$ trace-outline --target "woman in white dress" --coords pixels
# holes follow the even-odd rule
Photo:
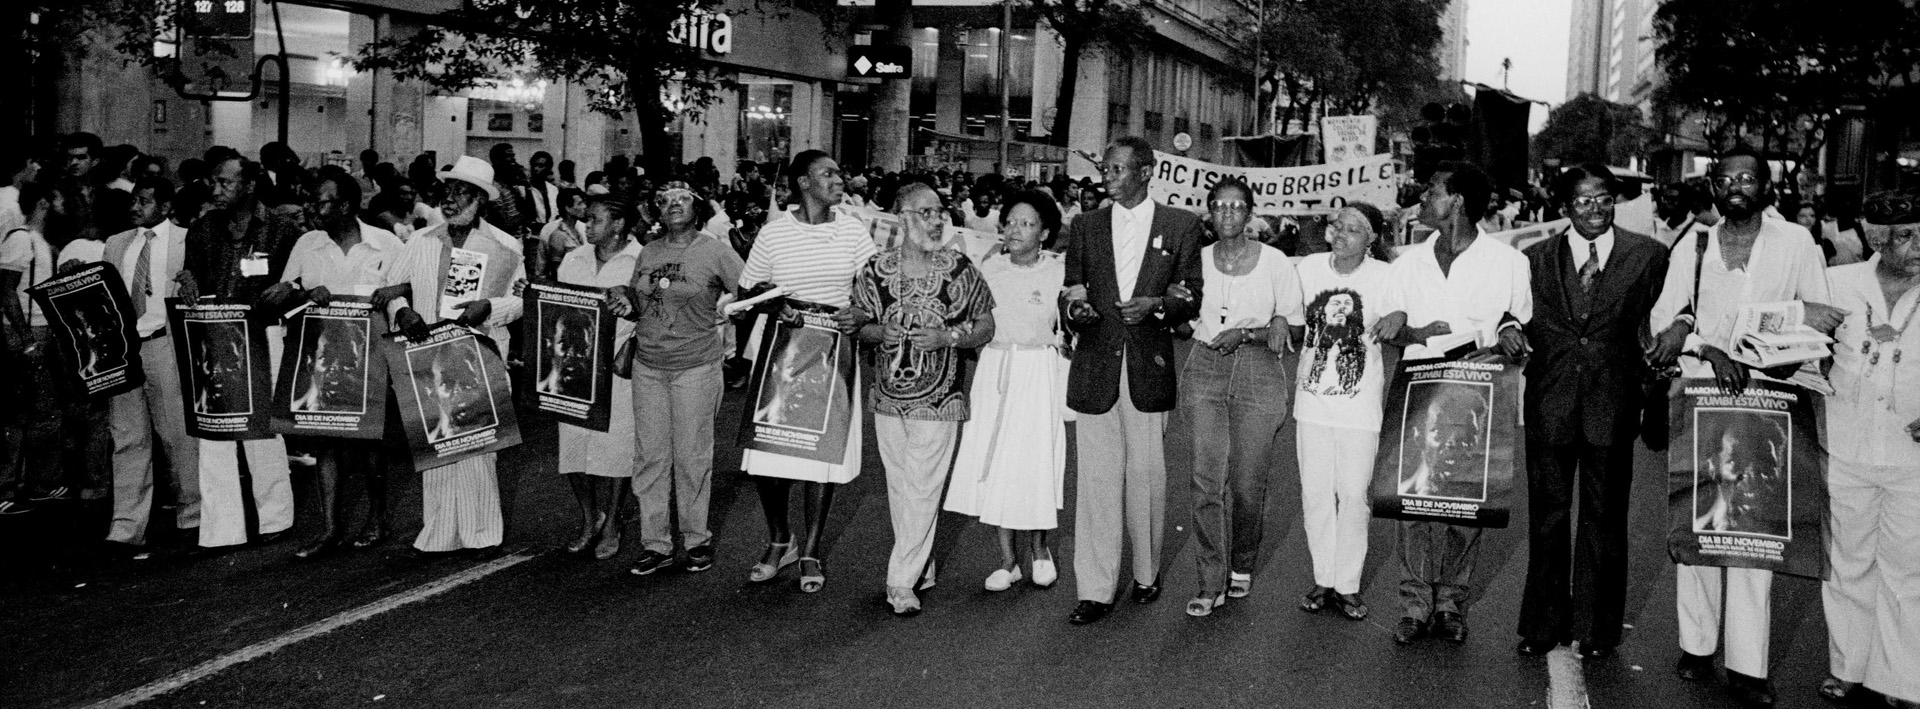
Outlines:
[[[582,512],[581,531],[566,547],[569,552],[580,553],[599,539],[593,555],[601,561],[619,554],[622,530],[617,518],[627,482],[634,476],[636,456],[632,386],[614,385],[608,431],[602,432],[560,423],[558,470],[566,477]],[[624,206],[605,197],[588,198],[583,229],[587,242],[567,251],[556,272],[561,283],[612,289],[629,285],[642,247],[628,236],[625,228],[628,220]],[[637,325],[622,316],[615,319],[615,343],[625,343]]]
[[[1065,276],[1061,256],[1041,249],[1059,230],[1060,212],[1049,198],[1034,191],[1011,196],[1002,213],[1003,250],[984,260],[979,267],[994,297],[995,338],[982,350],[971,390],[972,418],[964,425],[945,509],[979,518],[982,523],[996,527],[1003,564],[984,581],[987,591],[1003,591],[1023,578],[1014,541],[1016,531],[1026,531],[1033,584],[1045,588],[1058,579],[1046,533],[1057,527],[1057,511],[1062,507],[1066,440],[1059,406],[1065,387],[1065,370],[1060,367],[1057,299]]]

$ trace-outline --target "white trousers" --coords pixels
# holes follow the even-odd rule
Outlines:
[[[201,515],[198,539],[199,547],[213,547],[245,544],[248,533],[244,517],[244,501],[239,478],[239,452],[244,447],[260,534],[284,531],[293,525],[294,503],[285,443],[280,436],[243,442],[198,440],[198,485],[201,501]],[[284,346],[284,329],[275,325],[267,329],[270,371],[278,373]]]
[[[1679,641],[1682,650],[1693,655],[1712,655],[1719,646],[1724,611],[1726,656],[1725,665],[1728,670],[1758,678],[1767,678],[1769,661],[1771,570],[1676,565],[1677,594],[1676,598]],[[1724,610],[1720,595],[1725,586]]]
[[[1367,539],[1370,510],[1368,493],[1379,442],[1378,431],[1331,427],[1297,421],[1298,452],[1303,518],[1316,586],[1330,587],[1343,594],[1358,593],[1368,546]]]
[[[481,548],[500,545],[504,526],[495,468],[496,453],[487,453],[421,472],[423,513],[421,531],[414,544],[417,549],[428,552],[442,552],[468,548]]]
[[[877,446],[885,468],[889,510],[894,538],[887,571],[887,586],[913,588],[929,564],[942,498],[951,468],[961,422],[913,420],[882,414],[873,416]]]
[[[1841,680],[1860,683],[1874,691],[1908,701],[1920,701],[1920,466],[1859,466],[1831,458],[1828,473],[1830,513],[1829,540],[1830,577],[1823,585],[1824,606],[1829,635],[1830,673]]]

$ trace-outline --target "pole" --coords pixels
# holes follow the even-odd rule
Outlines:
[[[1252,135],[1263,135],[1261,128],[1262,116],[1260,96],[1260,85],[1262,78],[1261,66],[1264,51],[1263,47],[1266,1],[1261,0],[1257,12],[1255,27],[1255,47],[1250,97],[1252,108]]]
[[[278,85],[280,95],[277,108],[277,141],[287,148],[292,149],[287,143],[289,134],[289,108],[291,85],[284,32],[280,17],[279,2],[275,0],[271,4],[274,19],[275,31],[279,46],[278,63],[279,76]]]
[[[1012,0],[1002,0],[1002,23],[1000,35],[998,39],[998,69],[1000,130],[998,171],[1003,175],[1010,173],[1010,139],[1011,135],[1009,70],[1008,66],[1010,54],[1009,45],[1011,40],[1012,8]]]

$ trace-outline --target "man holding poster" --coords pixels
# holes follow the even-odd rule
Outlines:
[[[389,268],[384,285],[408,284],[411,294],[393,299],[387,306],[392,323],[412,341],[421,342],[429,338],[431,325],[447,319],[484,332],[499,352],[512,352],[508,325],[520,318],[525,305],[519,295],[527,277],[518,241],[479,217],[482,203],[500,197],[491,165],[477,158],[463,155],[452,168],[439,174],[447,189],[441,209],[448,221],[414,234]],[[413,546],[421,552],[434,553],[477,548],[483,556],[498,552],[504,526],[495,471],[496,453],[489,452],[432,468],[433,461],[416,459],[415,466],[422,474],[423,527]],[[443,317],[442,296],[461,298],[460,314],[454,318]],[[484,258],[465,258],[461,254],[478,254]],[[484,264],[476,274],[472,269],[474,263]]]
[[[313,207],[322,228],[305,233],[294,245],[280,283],[270,288],[263,297],[275,311],[302,300],[324,309],[335,295],[373,297],[376,310],[402,286],[379,291],[404,245],[395,234],[358,220],[354,208],[360,202],[360,184],[345,173],[321,171]],[[383,541],[392,526],[386,499],[386,460],[382,440],[331,437],[314,439],[322,518],[320,538],[294,552],[297,558],[308,558],[334,550],[344,541],[346,531],[341,519],[346,504],[339,493],[341,473],[363,477],[369,502],[367,520],[352,545],[363,548]],[[359,372],[365,377],[365,362],[379,357],[370,351],[368,338],[385,333],[362,333],[337,328],[313,335],[314,351],[307,353],[303,336],[301,356],[312,358],[299,372],[306,371],[313,394],[293,403],[296,409],[323,411],[341,407],[339,392],[332,392],[325,375],[349,362],[362,362]],[[361,382],[385,391],[387,381]],[[364,405],[356,388],[351,405]]]
[[[1418,219],[1437,230],[1427,241],[1415,245],[1393,263],[1393,300],[1406,308],[1383,316],[1369,332],[1378,339],[1403,345],[1408,366],[1422,360],[1484,359],[1492,356],[1519,357],[1527,351],[1527,338],[1523,328],[1532,317],[1533,301],[1528,260],[1519,251],[1480,232],[1477,224],[1490,199],[1491,183],[1483,170],[1468,162],[1446,162],[1437,167],[1421,200]],[[1402,521],[1397,523],[1402,577],[1399,588],[1404,613],[1395,630],[1395,642],[1410,643],[1430,630],[1447,642],[1462,643],[1467,638],[1466,605],[1482,529],[1436,521]],[[1444,445],[1447,440],[1484,440],[1484,433],[1435,429],[1427,435],[1433,445]],[[1512,415],[1510,411],[1493,411],[1490,415]]]

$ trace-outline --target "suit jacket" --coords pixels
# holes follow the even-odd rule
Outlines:
[[[1078,413],[1106,414],[1118,399],[1121,360],[1127,362],[1127,381],[1133,406],[1141,412],[1171,411],[1177,398],[1171,327],[1192,319],[1198,310],[1202,292],[1201,244],[1203,228],[1199,217],[1183,209],[1156,204],[1145,255],[1132,294],[1120,294],[1112,240],[1112,206],[1078,216],[1067,232],[1065,286],[1084,285],[1099,317],[1093,324],[1077,325],[1062,317],[1078,334],[1068,381],[1068,405]],[[1123,323],[1116,303],[1136,297],[1161,297],[1173,282],[1183,283],[1193,294],[1192,300],[1166,299],[1162,311],[1131,327]]]
[[[1525,329],[1533,351],[1526,368],[1525,408],[1529,437],[1554,445],[1580,442],[1603,446],[1630,441],[1637,431],[1645,368],[1643,355],[1649,314],[1660,294],[1668,264],[1667,248],[1652,238],[1615,227],[1613,248],[1590,296],[1583,294],[1569,248],[1570,230],[1530,246],[1524,252],[1530,263],[1535,314]]]

